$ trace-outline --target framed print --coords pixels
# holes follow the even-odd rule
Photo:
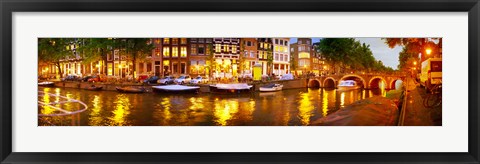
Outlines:
[[[380,162],[385,163],[478,163],[478,0],[444,1],[440,0],[388,1],[327,1],[317,0],[295,1],[217,1],[213,0],[185,1],[64,1],[39,1],[1,1],[2,25],[0,90],[1,118],[1,163],[96,163],[100,162],[127,163],[278,163]]]

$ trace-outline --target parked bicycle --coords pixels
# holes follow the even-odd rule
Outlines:
[[[442,103],[442,85],[441,83],[439,84],[433,85],[431,88],[427,89],[427,94],[425,98],[424,99],[423,105],[428,108],[434,108],[440,106]]]

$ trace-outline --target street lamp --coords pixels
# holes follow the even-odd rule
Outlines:
[[[306,76],[306,64],[304,64],[304,73]]]
[[[429,55],[430,55],[432,51],[429,47],[427,50],[426,48],[426,54]]]

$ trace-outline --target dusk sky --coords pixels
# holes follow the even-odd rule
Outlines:
[[[399,63],[398,59],[399,53],[402,49],[402,47],[398,46],[392,49],[387,46],[381,38],[354,38],[362,43],[364,43],[370,45],[370,48],[374,56],[377,60],[381,60],[384,64],[386,66],[396,69]],[[319,42],[320,38],[312,38],[312,43]],[[291,38],[290,41],[291,43],[295,43],[297,42],[297,38]]]

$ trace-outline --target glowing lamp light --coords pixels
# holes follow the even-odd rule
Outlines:
[[[429,55],[431,54],[432,50],[430,49],[426,49],[426,54]]]

